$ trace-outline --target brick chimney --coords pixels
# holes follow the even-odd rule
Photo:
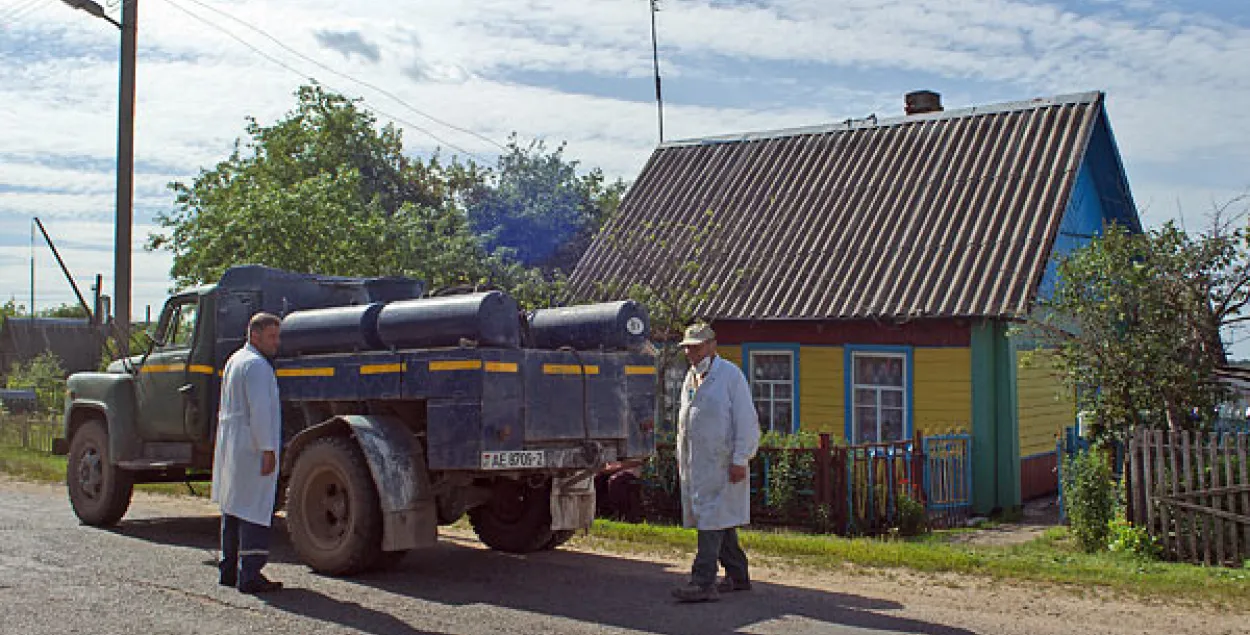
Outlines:
[[[943,111],[940,94],[932,91],[925,90],[909,92],[905,96],[905,114],[910,115],[937,112]]]

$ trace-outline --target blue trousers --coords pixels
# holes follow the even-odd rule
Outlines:
[[[719,530],[697,530],[697,552],[692,568],[691,582],[701,588],[715,584],[719,564],[724,567],[727,576],[738,582],[749,582],[748,563],[747,557],[739,543],[736,528]]]
[[[269,527],[253,523],[231,515],[221,514],[221,550],[222,556],[219,565],[221,583],[232,586],[257,582],[261,579],[261,570],[267,562],[269,553]]]

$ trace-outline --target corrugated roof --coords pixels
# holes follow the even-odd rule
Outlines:
[[[657,148],[602,236],[591,245],[572,276],[571,287],[577,297],[595,296],[595,283],[684,285],[693,277],[719,289],[698,313],[713,318],[789,318],[824,319],[985,316],[1016,317],[1026,314],[1042,276],[1093,127],[1102,113],[1102,93],[1090,93],[874,121],[849,121],[836,125],[673,142]],[[695,253],[698,269],[679,267]]]

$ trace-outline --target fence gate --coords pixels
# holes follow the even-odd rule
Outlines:
[[[972,502],[971,434],[953,434],[924,437],[924,487],[927,509],[931,525],[939,527],[951,527],[965,520],[970,514]]]
[[[1160,542],[1169,558],[1197,563],[1239,566],[1250,556],[1250,467],[1247,463],[1247,447],[1250,443],[1250,434],[1205,433],[1138,429],[1130,437],[1127,469],[1129,521],[1144,527]]]

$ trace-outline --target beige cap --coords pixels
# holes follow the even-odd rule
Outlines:
[[[712,328],[708,325],[704,323],[696,323],[687,327],[684,333],[684,338],[679,344],[679,346],[688,346],[699,345],[711,340],[714,340],[716,336]]]

